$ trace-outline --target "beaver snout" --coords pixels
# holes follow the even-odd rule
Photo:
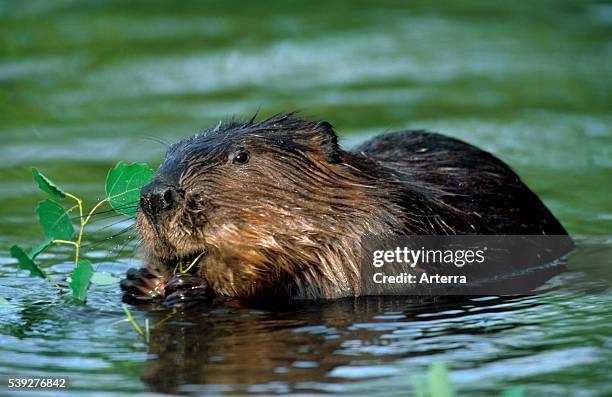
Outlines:
[[[140,207],[149,218],[153,220],[157,219],[162,213],[175,209],[181,202],[182,198],[178,191],[175,187],[167,185],[154,179],[153,181],[146,185],[141,190]]]

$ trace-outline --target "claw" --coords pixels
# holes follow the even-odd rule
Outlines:
[[[124,296],[123,300],[144,301],[149,301],[162,298],[164,295],[164,285],[165,279],[160,273],[150,268],[144,268],[138,269],[130,268],[126,273],[126,278],[120,281],[120,287],[124,292]]]
[[[179,290],[174,292],[167,296],[163,302],[164,305],[168,307],[180,308],[184,308],[193,306],[201,302],[209,299],[210,295],[207,287],[197,287],[192,289],[184,290]]]
[[[167,296],[178,290],[183,290],[192,288],[203,287],[207,287],[207,281],[199,277],[188,274],[180,273],[173,276],[171,280],[165,285],[165,289]]]
[[[183,307],[181,308],[192,306],[202,301],[211,298],[206,280],[199,277],[188,274],[179,273],[174,276],[165,286],[166,297],[163,303],[165,306],[176,307]]]
[[[206,280],[191,274],[183,273],[176,274],[166,284],[166,278],[153,268],[146,267],[139,269],[130,268],[126,273],[126,278],[120,281],[120,287],[124,292],[123,297],[123,301],[129,303],[146,303],[163,299],[163,304],[167,306],[176,307],[189,307],[210,297],[208,286]]]

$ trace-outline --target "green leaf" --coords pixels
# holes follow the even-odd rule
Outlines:
[[[523,388],[521,387],[516,387],[518,388],[513,388],[503,392],[504,393],[501,393],[499,397],[522,397],[523,395]]]
[[[30,272],[30,276],[45,278],[47,278],[46,274],[26,253],[22,248],[17,245],[13,245],[10,249],[10,255],[18,260],[18,269],[24,270],[28,270]]]
[[[30,249],[30,250],[27,254],[29,258],[34,259],[43,251],[47,248],[52,244],[52,240],[47,238],[44,242]]]
[[[91,280],[92,283],[98,285],[102,286],[105,285],[109,285],[118,283],[120,279],[111,275],[110,273],[106,272],[95,272],[92,277]]]
[[[423,375],[415,375],[411,377],[412,388],[414,395],[414,397],[427,397],[427,391],[425,379]]]
[[[0,306],[4,305],[8,306],[12,305],[11,304],[8,300],[3,297],[0,297]]]
[[[39,221],[43,228],[46,239],[57,240],[70,240],[74,234],[74,228],[70,220],[68,215],[62,206],[53,200],[47,199],[39,203],[37,210],[39,217]]]
[[[90,284],[91,279],[94,272],[92,266],[90,262],[86,260],[81,260],[78,265],[75,269],[71,274],[70,278],[71,278],[69,285],[72,291],[73,298],[82,302],[85,302],[87,297],[87,291]]]
[[[429,391],[431,397],[454,397],[454,390],[450,380],[450,376],[448,371],[444,363],[438,362],[439,363],[434,363],[429,367],[428,374]]]
[[[154,170],[144,163],[134,163],[128,164],[120,162],[108,172],[106,183],[106,191],[108,198],[110,204],[116,212],[131,217],[136,216],[140,195],[140,189],[153,178]]]
[[[66,198],[66,193],[60,188],[56,185],[48,178],[40,172],[37,168],[33,167],[32,172],[34,179],[38,184],[40,189],[54,197],[60,199]]]

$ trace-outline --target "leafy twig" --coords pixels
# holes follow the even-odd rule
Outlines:
[[[19,269],[30,270],[30,275],[49,279],[56,286],[61,289],[59,285],[44,272],[34,261],[35,257],[53,244],[59,244],[72,245],[75,249],[74,261],[75,267],[71,275],[70,286],[74,299],[85,302],[87,291],[94,273],[90,263],[80,258],[83,238],[86,225],[90,222],[97,209],[107,202],[117,213],[130,216],[136,215],[137,205],[126,209],[125,205],[127,201],[137,202],[141,187],[152,178],[154,171],[144,163],[127,164],[120,161],[107,175],[106,186],[107,197],[97,202],[85,216],[84,203],[82,199],[63,190],[37,169],[32,167],[32,174],[39,187],[56,200],[73,199],[77,204],[65,210],[57,201],[47,199],[40,202],[37,209],[39,220],[45,236],[45,241],[31,249],[28,253],[18,246],[11,247],[11,255],[17,259]],[[75,232],[68,213],[79,207],[79,230],[76,240],[72,240]]]

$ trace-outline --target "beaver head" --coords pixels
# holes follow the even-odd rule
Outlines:
[[[224,295],[245,296],[282,293],[305,297],[321,296],[340,288],[345,291],[358,285],[358,263],[355,243],[363,234],[400,230],[403,208],[387,199],[393,195],[393,177],[368,157],[343,151],[338,145],[336,134],[329,123],[305,121],[285,113],[262,121],[226,122],[172,145],[152,181],[142,189],[137,224],[146,259],[162,268],[174,269],[179,261],[186,263],[200,256],[195,270],[215,292]]]

